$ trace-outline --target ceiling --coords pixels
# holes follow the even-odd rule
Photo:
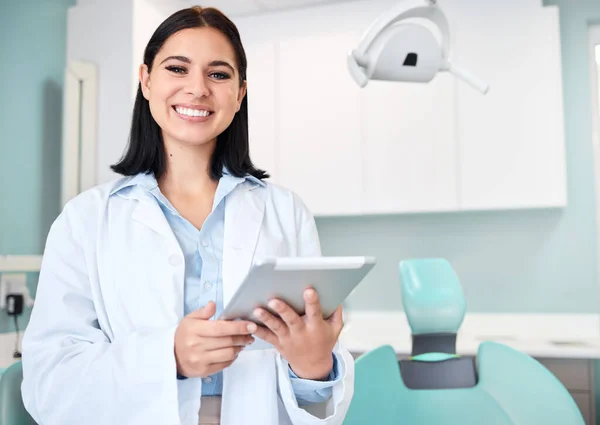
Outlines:
[[[271,11],[288,9],[323,4],[338,3],[350,0],[211,0],[207,2],[200,0],[150,0],[164,12],[170,13],[176,10],[195,5],[202,5],[215,7],[219,9],[228,16],[239,16],[257,14]]]

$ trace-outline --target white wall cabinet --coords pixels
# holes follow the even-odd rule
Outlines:
[[[455,58],[485,77],[491,85],[491,91],[483,97],[464,84],[457,85],[458,131],[458,148],[460,152],[461,209],[490,209],[561,206],[566,204],[566,174],[564,146],[564,122],[559,22],[557,7],[542,7],[539,0],[511,0],[500,3],[486,2],[484,7],[477,0],[461,0],[461,7],[448,7],[448,19],[455,23],[452,28]]]
[[[427,85],[373,82],[361,90],[351,79],[346,68],[346,54],[359,43],[361,35],[380,14],[396,4],[397,0],[362,0],[234,18],[248,55],[248,84],[250,149],[254,164],[271,172],[273,181],[297,191],[316,216],[378,214],[498,209],[562,207],[567,203],[558,9],[542,6],[541,0],[510,0],[500,3],[458,0],[442,5],[451,25],[453,58],[492,84],[486,97],[445,73]],[[155,26],[169,15],[151,5],[150,0],[109,1],[77,6],[69,13],[68,60],[89,60],[99,66],[98,142],[96,156],[99,184],[114,176],[107,167],[118,160],[126,146],[135,80],[144,45]],[[98,16],[112,16],[118,6],[130,17],[116,25],[89,32]],[[111,56],[105,53],[110,44]]]
[[[455,210],[459,207],[457,197],[456,117],[454,104],[455,82],[449,75],[442,75],[429,85],[408,85],[374,81],[361,90],[347,74],[344,52],[356,42],[361,33],[344,33],[291,38],[277,42],[251,44],[246,54],[251,65],[248,76],[254,96],[250,95],[250,126],[251,151],[255,162],[271,171],[275,182],[294,189],[317,215],[342,215]]]
[[[257,151],[272,149],[267,165],[275,162],[276,176],[273,180],[298,192],[317,216],[555,207],[566,206],[566,189],[561,68],[558,9],[543,7],[538,0],[511,0],[509,5],[482,4],[473,0],[462,0],[444,6],[451,24],[453,55],[456,60],[491,83],[491,91],[485,96],[447,74],[440,74],[430,84],[404,84],[372,81],[362,90],[351,80],[346,69],[346,53],[356,45],[362,33],[379,13],[394,2],[377,2],[377,10],[363,2],[320,7],[311,15],[301,10],[240,19],[239,24],[250,35],[247,45],[270,43],[275,54],[269,62],[249,54],[249,61],[264,69],[263,75],[275,74],[271,81],[261,80],[260,90],[270,94],[275,89],[275,113],[253,113],[253,120],[261,121],[257,126],[274,129],[263,142],[258,136],[251,139]],[[297,28],[311,27],[312,34],[302,34]],[[265,19],[277,20],[277,26],[269,27]],[[343,13],[347,19],[335,18]]]
[[[362,147],[360,90],[345,70],[344,52],[353,40],[344,34],[333,34],[326,37],[318,36],[287,40],[279,43],[278,77],[279,127],[279,179],[281,184],[294,189],[303,199],[314,213],[322,215],[360,214],[362,209],[363,171],[364,156]]]
[[[364,109],[362,124],[364,141],[364,189],[363,212],[368,213],[420,212],[427,211],[446,211],[458,209],[457,184],[456,119],[454,103],[455,93],[453,79],[447,75],[441,75],[428,85],[397,84],[388,82],[370,82],[362,93]]]

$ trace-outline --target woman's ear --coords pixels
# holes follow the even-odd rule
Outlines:
[[[243,99],[246,94],[247,90],[247,81],[244,81],[244,82],[239,91],[237,102],[237,107],[236,112],[238,112],[240,110]]]
[[[150,76],[149,74],[147,65],[143,64],[140,66],[139,73],[139,78],[141,86],[142,93],[146,100],[149,100],[150,86]]]

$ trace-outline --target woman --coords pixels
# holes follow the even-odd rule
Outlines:
[[[341,307],[328,320],[323,320],[317,293],[306,291],[306,316],[300,317],[281,300],[273,300],[280,319],[259,308],[255,313],[267,326],[258,328],[252,322],[215,320],[242,281],[254,260],[260,257],[321,255],[314,217],[294,193],[263,181],[267,173],[255,168],[249,158],[245,55],[236,26],[216,9],[195,7],[177,12],[160,25],[146,47],[127,152],[113,170],[126,176],[85,192],[68,203],[51,228],[46,245],[34,310],[23,340],[23,400],[28,411],[41,425],[155,425],[195,425],[199,423],[246,424],[342,424],[353,393],[353,362],[351,356],[336,343],[343,325]],[[327,402],[328,411],[323,419],[311,413],[304,406]],[[271,349],[243,349],[257,337],[273,345]]]

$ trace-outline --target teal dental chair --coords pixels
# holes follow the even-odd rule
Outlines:
[[[499,343],[485,342],[479,345],[476,358],[456,355],[456,336],[463,320],[466,308],[461,285],[451,265],[443,258],[402,261],[400,267],[403,306],[412,332],[412,354],[409,359],[398,361],[395,351],[389,346],[382,346],[359,357],[356,361],[355,393],[343,425],[480,425],[585,425],[584,419],[572,397],[556,377],[532,357]]]
[[[27,412],[23,404],[21,393],[21,385],[23,377],[22,370],[22,365],[21,361],[17,361],[5,370],[0,379],[0,425],[36,425],[36,423]]]

